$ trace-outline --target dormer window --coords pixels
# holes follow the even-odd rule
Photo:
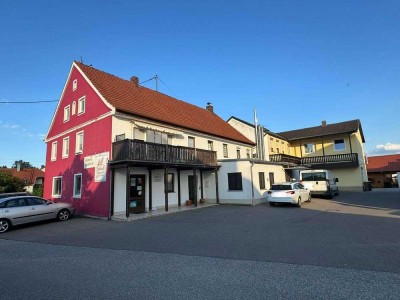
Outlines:
[[[81,98],[78,101],[78,115],[83,114],[85,111],[85,96]]]
[[[70,105],[69,105],[65,107],[64,110],[64,122],[66,122],[70,120]]]
[[[76,79],[74,80],[73,81],[73,88],[72,86],[74,92],[77,88],[77,79]]]

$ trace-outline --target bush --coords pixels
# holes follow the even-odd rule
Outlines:
[[[7,172],[0,172],[0,193],[25,192],[24,191],[25,183],[20,179],[16,177],[13,176]]]

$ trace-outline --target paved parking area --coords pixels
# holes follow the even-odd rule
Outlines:
[[[246,206],[223,205],[126,223],[84,218],[76,218],[64,223],[52,222],[19,228],[0,236],[5,239],[63,245],[125,250],[145,251],[260,261],[269,261],[299,264],[340,267],[393,272],[400,272],[400,261],[400,192],[385,193],[376,191],[361,193],[343,193],[332,200],[320,199],[313,199],[311,203],[305,203],[302,208],[287,206],[270,207],[264,204],[252,207]]]
[[[140,294],[143,298],[215,298],[236,299],[250,297],[254,299],[277,298],[309,299],[314,298],[345,298],[360,299],[373,298],[398,299],[400,295],[400,189],[359,193],[343,193],[332,200],[315,199],[299,208],[288,206],[271,207],[265,204],[252,207],[246,206],[222,205],[130,222],[120,222],[81,218],[75,218],[67,222],[49,222],[21,227],[0,236],[0,263],[5,273],[9,272],[13,275],[0,283],[1,291],[4,284],[14,284],[17,291],[17,298],[48,297],[66,281],[76,286],[70,297],[131,298]],[[28,284],[39,284],[32,280],[23,287],[17,278],[32,278],[40,268],[41,278],[49,278],[39,289]],[[132,280],[129,285],[122,284],[130,275]],[[85,285],[90,277],[90,289]],[[304,285],[299,282],[299,277],[304,279]]]

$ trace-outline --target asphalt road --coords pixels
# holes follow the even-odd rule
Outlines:
[[[0,236],[0,264],[1,268],[0,297],[4,299],[47,298],[82,298],[199,299],[263,299],[267,298],[314,299],[400,299],[400,190],[390,192],[344,193],[332,200],[315,199],[301,208],[287,206],[275,207],[260,205],[254,207],[223,205],[131,222],[117,222],[80,218],[75,218],[65,223],[51,222],[21,227]]]

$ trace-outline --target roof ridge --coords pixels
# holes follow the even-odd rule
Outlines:
[[[345,123],[348,123],[357,121],[359,123],[361,122],[360,119],[355,119],[351,120],[345,121],[340,122],[327,124],[324,126],[319,125],[303,128],[291,130],[285,131],[283,131],[276,134],[281,134],[291,132],[303,130],[313,129],[315,128],[328,127]]]

